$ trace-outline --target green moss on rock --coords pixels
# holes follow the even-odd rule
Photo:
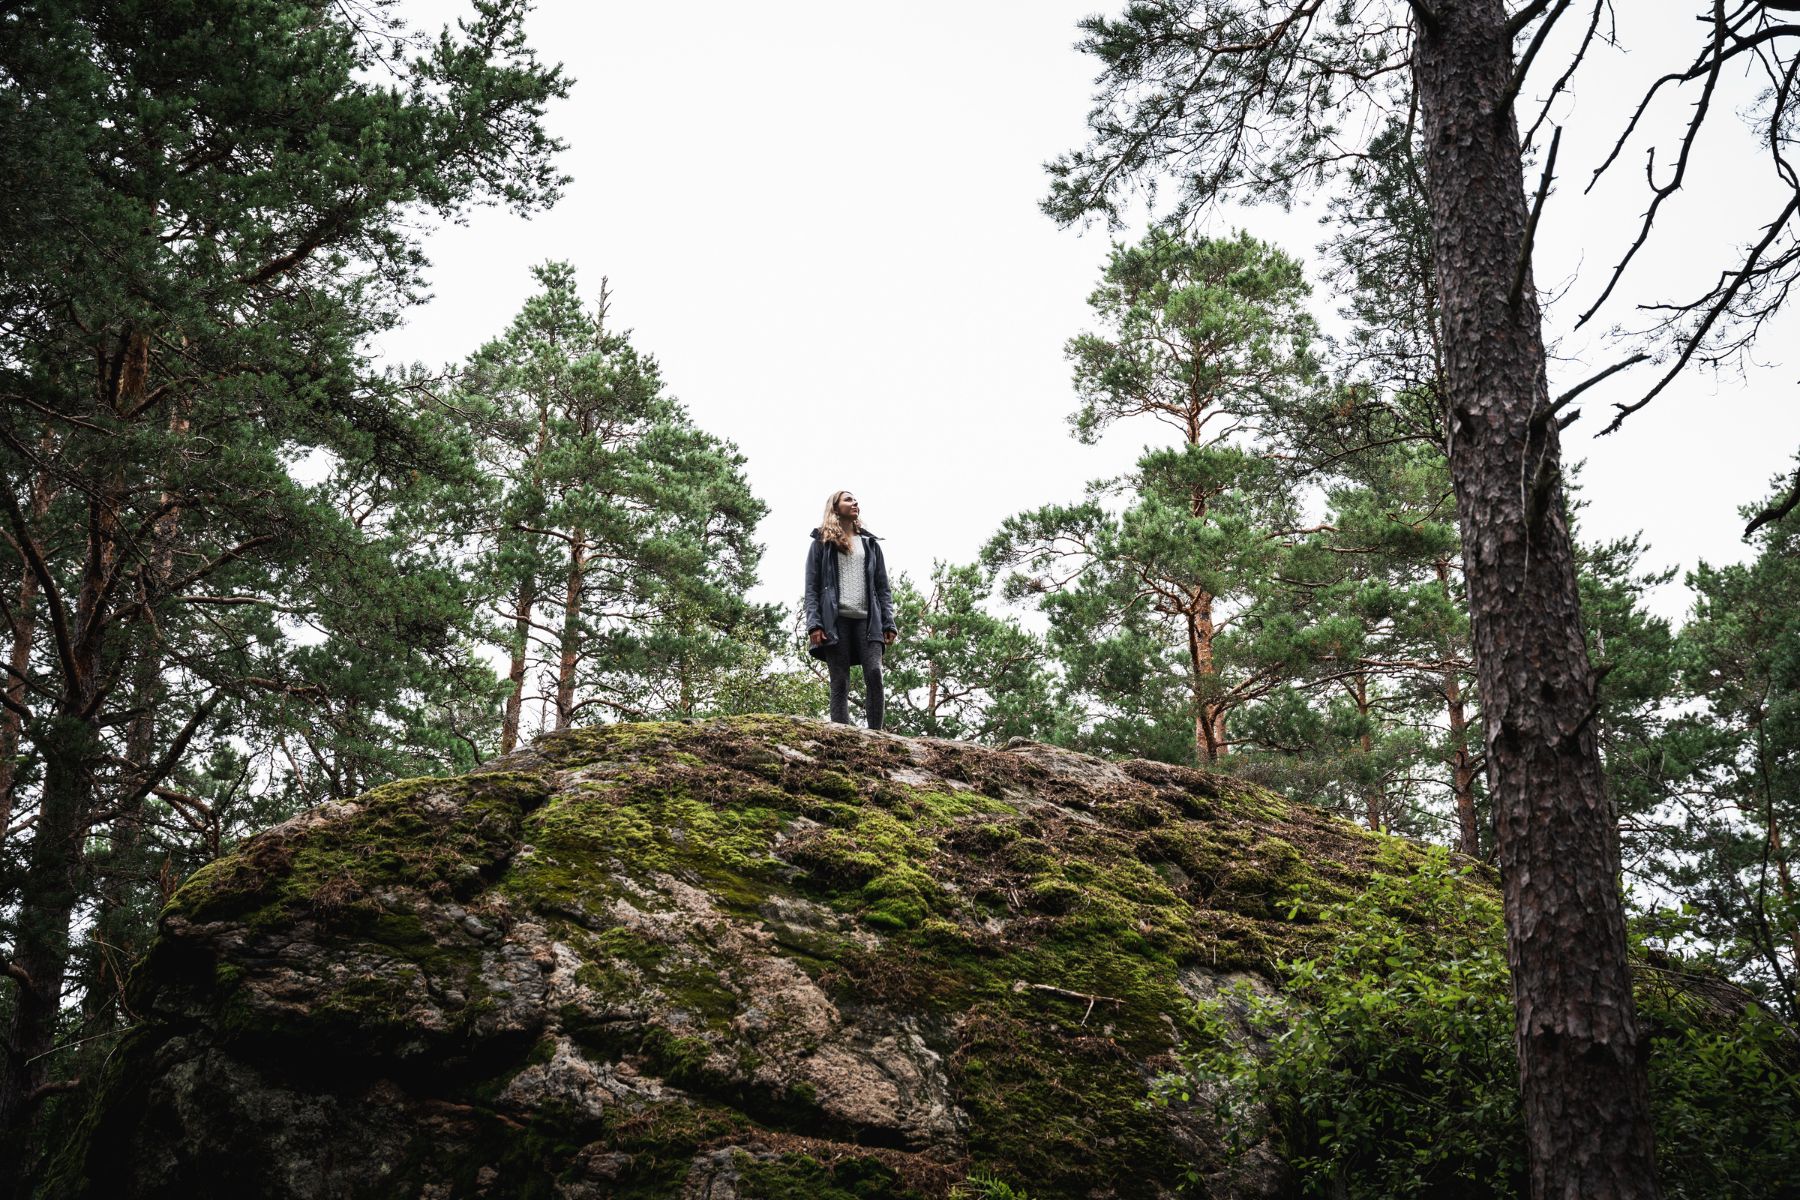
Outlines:
[[[756,716],[706,722],[625,724],[553,733],[481,775],[397,783],[254,839],[189,880],[172,901],[138,993],[148,1022],[224,1049],[314,1108],[386,1121],[402,1144],[407,1187],[474,1194],[487,1168],[509,1193],[674,1198],[704,1171],[729,1172],[742,1197],[940,1198],[972,1174],[1025,1182],[1035,1200],[1173,1195],[1210,1151],[1194,1119],[1143,1103],[1175,1044],[1169,1015],[1182,1009],[1195,972],[1262,971],[1331,935],[1318,910],[1361,886],[1378,839],[1239,782],[1149,763],[1110,765],[1038,746],[1001,750],[876,734],[792,718]],[[322,1045],[359,1047],[355,1075],[376,1099],[342,1102],[301,1060]],[[158,1085],[137,1081],[109,1111],[110,1128],[149,1128]],[[313,956],[305,981],[279,975],[300,947]]]
[[[336,818],[271,831],[196,872],[172,897],[163,915],[195,923],[232,919],[255,929],[304,917],[333,921],[381,914],[380,891],[398,888],[418,890],[433,898],[466,898],[479,891],[516,848],[522,815],[549,795],[545,779],[531,773],[493,773],[456,780],[429,778],[398,781],[367,793]]]
[[[923,1194],[910,1187],[890,1168],[873,1158],[850,1156],[826,1163],[806,1154],[787,1154],[761,1158],[739,1150],[733,1165],[738,1175],[738,1195],[744,1200],[926,1200]]]

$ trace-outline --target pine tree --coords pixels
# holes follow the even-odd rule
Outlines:
[[[1055,743],[1069,737],[1070,716],[1059,706],[1047,649],[1041,639],[1016,621],[987,611],[988,581],[979,566],[950,564],[935,562],[928,592],[923,592],[902,575],[895,587],[896,617],[907,637],[888,648],[883,675],[888,694],[886,728],[902,733],[998,744],[1015,737]]]
[[[1304,396],[1275,414],[1275,435],[1297,478],[1327,488],[1333,509],[1318,540],[1348,573],[1382,579],[1382,588],[1352,610],[1378,622],[1402,618],[1388,633],[1384,657],[1371,664],[1374,676],[1411,703],[1394,704],[1401,723],[1369,727],[1371,741],[1394,737],[1384,776],[1412,784],[1423,776],[1443,778],[1453,807],[1456,848],[1473,857],[1491,853],[1491,819],[1481,781],[1484,756],[1472,657],[1460,532],[1449,471],[1444,401],[1446,384],[1428,196],[1413,122],[1393,121],[1370,140],[1366,153],[1345,166],[1345,191],[1331,197],[1324,223],[1331,233],[1321,248],[1328,278],[1339,294],[1348,331],[1335,356],[1344,378],[1332,392]],[[1387,807],[1415,832],[1424,832],[1436,817],[1406,805]],[[1398,607],[1382,598],[1385,591],[1407,598]],[[1323,763],[1314,762],[1312,773],[1331,775]],[[1357,588],[1336,593],[1355,602]]]
[[[1479,767],[1466,696],[1471,686],[1466,609],[1461,598],[1458,535],[1450,508],[1449,483],[1442,455],[1429,443],[1407,439],[1367,448],[1337,461],[1324,523],[1288,557],[1283,580],[1296,594],[1294,618],[1307,635],[1303,644],[1287,633],[1270,652],[1290,662],[1292,695],[1257,712],[1247,738],[1289,782],[1363,818],[1370,826],[1436,837],[1447,821],[1431,801],[1447,794],[1457,849],[1473,856],[1481,852],[1476,779]]]
[[[353,629],[355,600],[333,590],[389,573],[327,490],[297,480],[299,461],[334,464],[385,485],[459,469],[414,405],[366,367],[359,347],[420,292],[417,219],[502,201],[523,212],[554,200],[559,182],[540,116],[567,84],[523,42],[521,2],[484,3],[458,31],[418,42],[382,9],[281,0],[177,5],[38,0],[0,18],[0,159],[10,180],[0,309],[12,340],[0,370],[1,516],[17,560],[5,597],[12,638],[7,737],[21,761],[10,774],[7,911],[16,912],[5,969],[11,988],[0,1093],[1,1191],[28,1159],[22,1131],[38,1103],[69,1083],[49,1076],[69,976],[71,915],[89,898],[90,866],[105,867],[103,910],[118,914],[135,904],[125,884],[162,803],[209,823],[176,782],[239,721],[285,718],[294,729],[310,707],[344,698],[334,687],[399,691],[413,663],[458,640],[446,606],[406,628]],[[366,657],[331,680],[303,653],[298,631],[318,621],[361,645]]]
[[[1534,0],[1510,14],[1501,0],[1437,0],[1330,6],[1306,0],[1173,0],[1130,4],[1118,18],[1089,17],[1083,47],[1103,62],[1090,146],[1053,163],[1048,211],[1068,222],[1098,213],[1116,219],[1122,197],[1134,184],[1175,177],[1178,222],[1229,195],[1284,200],[1367,155],[1367,134],[1417,122],[1431,233],[1450,467],[1457,500],[1515,992],[1521,1078],[1534,1196],[1656,1197],[1657,1183],[1645,1068],[1627,961],[1617,842],[1593,720],[1600,699],[1580,617],[1576,559],[1563,498],[1559,428],[1574,393],[1552,402],[1530,249],[1550,171],[1529,203],[1523,164],[1537,124],[1523,134],[1512,109],[1547,32],[1571,5]],[[1703,297],[1670,377],[1705,343],[1715,323],[1748,292],[1780,302],[1793,255],[1757,271],[1758,259],[1800,204],[1786,206],[1742,268]],[[1715,13],[1712,44],[1692,77],[1713,81],[1725,59],[1756,47],[1737,32],[1768,17],[1768,4],[1747,4],[1728,22]],[[1587,51],[1607,5],[1597,2],[1574,61]],[[1769,144],[1780,159],[1783,114],[1771,118]],[[1645,231],[1680,175],[1651,204]],[[1707,110],[1702,101],[1680,160]],[[1532,33],[1520,57],[1514,42]]]
[[[1800,1015],[1800,755],[1800,515],[1791,512],[1757,527],[1757,555],[1748,563],[1724,566],[1702,563],[1686,576],[1695,604],[1669,652],[1666,628],[1608,638],[1609,681],[1622,674],[1620,711],[1602,715],[1615,750],[1608,766],[1614,774],[1637,871],[1649,877],[1651,896],[1672,896],[1676,904],[1654,915],[1650,925],[1676,933],[1764,997],[1792,1023]],[[1681,672],[1683,689],[1700,707],[1655,726],[1654,717],[1623,700],[1632,692],[1655,694],[1671,664]],[[1632,546],[1617,555],[1615,596],[1609,608],[1642,625],[1628,601],[1643,578],[1631,576]],[[1786,483],[1778,480],[1770,508],[1779,505]]]
[[[1134,246],[1115,246],[1101,285],[1089,299],[1104,328],[1072,339],[1067,348],[1082,405],[1070,420],[1079,439],[1091,442],[1118,420],[1147,416],[1177,430],[1178,448],[1148,450],[1124,488],[1097,484],[1079,506],[1053,506],[1009,519],[984,552],[991,565],[1029,568],[1010,586],[1040,592],[1075,695],[1103,711],[1096,744],[1112,749],[1172,756],[1169,703],[1184,711],[1189,734],[1185,759],[1211,763],[1230,751],[1230,712],[1270,692],[1284,674],[1279,662],[1243,671],[1243,659],[1226,660],[1222,641],[1267,590],[1275,560],[1298,519],[1294,503],[1273,464],[1252,449],[1246,428],[1315,384],[1314,325],[1303,304],[1308,292],[1298,262],[1253,238],[1187,239],[1155,230]],[[1124,512],[1110,507],[1110,497],[1126,492]]]
[[[1649,593],[1673,579],[1677,569],[1647,570],[1641,564],[1647,549],[1641,534],[1592,543],[1578,540],[1583,617],[1591,656],[1604,680],[1594,720],[1606,776],[1608,800],[1621,822],[1621,839],[1630,877],[1650,849],[1639,821],[1670,796],[1665,761],[1666,738],[1674,712],[1684,698],[1677,636],[1669,621],[1648,611]]]
[[[751,536],[766,508],[750,492],[737,448],[698,429],[665,389],[658,363],[634,348],[628,333],[608,327],[610,296],[603,284],[597,305],[584,308],[572,265],[552,262],[533,270],[539,285],[504,335],[481,348],[462,371],[458,401],[492,474],[501,482],[497,518],[481,532],[480,566],[510,665],[499,748],[511,751],[529,725],[528,704],[535,698],[549,728],[563,729],[593,711],[624,719],[695,715],[717,709],[722,689],[767,655],[780,619],[775,609],[746,602],[761,552]]]

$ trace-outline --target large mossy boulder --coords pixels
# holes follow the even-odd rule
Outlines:
[[[998,750],[773,716],[619,726],[558,733],[464,778],[405,781],[304,813],[199,872],[174,895],[132,989],[138,1025],[112,1057],[94,1109],[43,1191],[54,1196],[881,1198],[1022,1194],[1049,1198],[1281,1194],[1287,1184],[1273,1155],[1225,1157],[1204,1108],[1151,1102],[1152,1082],[1174,1064],[1177,1012],[1332,936],[1315,914],[1361,888],[1382,838],[1236,781],[1152,762],[1113,763],[1028,743]]]

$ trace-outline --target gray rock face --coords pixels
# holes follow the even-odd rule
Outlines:
[[[1109,764],[1033,744],[1000,751],[778,718],[742,718],[705,724],[618,726],[558,735],[464,779],[407,781],[303,814],[200,872],[171,901],[133,997],[144,1021],[121,1048],[85,1132],[41,1190],[57,1197],[693,1197],[943,1197],[975,1171],[1005,1179],[1037,1199],[1173,1196],[1190,1168],[1212,1181],[1213,1195],[1279,1196],[1284,1174],[1269,1154],[1226,1167],[1204,1109],[1146,1104],[1153,1079],[1172,1065],[1173,1013],[1231,973],[1255,972],[1314,932],[1287,923],[1280,900],[1295,886],[1354,886],[1369,848],[1362,834],[1244,786],[1153,764]]]

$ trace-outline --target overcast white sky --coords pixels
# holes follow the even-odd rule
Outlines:
[[[503,329],[531,289],[529,266],[555,258],[574,263],[590,296],[610,277],[614,323],[632,328],[699,424],[742,448],[753,489],[769,506],[760,598],[791,602],[798,593],[806,535],[832,489],[855,488],[894,568],[923,579],[935,558],[966,562],[1006,514],[1078,495],[1085,480],[1122,471],[1161,427],[1123,425],[1096,448],[1075,443],[1064,421],[1074,405],[1062,343],[1090,325],[1085,302],[1110,244],[1106,230],[1061,231],[1036,208],[1046,186],[1041,163],[1083,142],[1094,67],[1074,51],[1075,25],[1099,0],[927,0],[904,6],[822,2],[543,0],[528,25],[533,43],[577,80],[571,97],[550,114],[572,181],[560,206],[529,221],[490,210],[428,236],[435,299],[379,347],[390,362],[454,363]],[[1594,439],[1607,401],[1634,399],[1648,374],[1589,393],[1588,417],[1565,433],[1567,453],[1583,458],[1589,537],[1645,531],[1652,566],[1741,559],[1739,506],[1760,498],[1800,445],[1800,408],[1789,401],[1799,364],[1776,353],[1795,339],[1777,333],[1743,377],[1690,376],[1608,438]],[[1552,328],[1568,327],[1643,205],[1641,157],[1591,198],[1578,196],[1587,171],[1647,72],[1668,69],[1692,0],[1632,0],[1645,29],[1620,31],[1632,54],[1609,52],[1556,113],[1566,125],[1561,186],[1547,205],[1536,276],[1547,290],[1581,275],[1551,310]],[[1670,226],[1621,298],[1655,299],[1717,271],[1730,244],[1753,234],[1766,173],[1747,134],[1695,163],[1696,193],[1670,206]],[[1224,217],[1310,260],[1321,233],[1312,215],[1254,208]],[[1613,361],[1592,337],[1551,367],[1554,393]],[[407,0],[406,12],[432,25],[461,9],[449,0]],[[1659,611],[1679,619],[1687,594],[1674,586],[1657,596]]]

